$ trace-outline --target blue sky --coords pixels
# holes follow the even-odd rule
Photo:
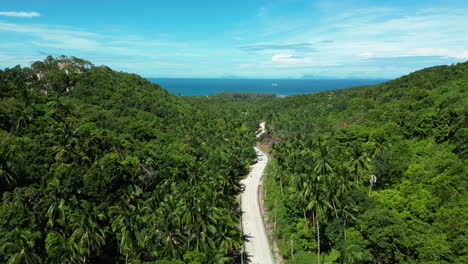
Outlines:
[[[54,1],[0,0],[0,68],[11,67],[20,64],[27,67],[32,61],[44,59],[48,55],[68,55],[87,59],[98,65],[107,65],[115,69],[139,74],[146,77],[221,77],[232,76],[270,78],[297,78],[305,75],[350,78],[394,78],[425,67],[468,61],[468,0],[405,0],[381,1],[325,0],[317,1],[281,0],[259,1],[253,0],[221,1],[217,0],[203,1],[170,0],[134,1],[106,0]]]

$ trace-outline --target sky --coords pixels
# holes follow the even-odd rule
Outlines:
[[[12,67],[16,65],[29,66],[33,61],[42,60],[48,55],[69,55],[89,60],[96,65],[106,65],[116,70],[134,73],[147,77],[225,78],[230,77],[263,78],[296,78],[322,76],[337,78],[394,78],[427,67],[468,61],[468,0],[381,0],[377,1],[331,0],[239,0],[231,1],[209,0],[205,1],[181,0],[133,0],[93,0],[67,1],[43,0],[0,0],[0,68]]]

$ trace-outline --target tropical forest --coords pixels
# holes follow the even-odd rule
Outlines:
[[[252,263],[256,252],[248,252],[248,242],[257,238],[244,233],[246,229],[243,193],[258,189],[243,183],[249,180],[251,167],[266,163],[258,191],[265,229],[275,263],[380,263],[468,263],[468,120],[468,62],[426,68],[380,84],[279,97],[271,93],[230,92],[203,96],[178,96],[138,75],[95,65],[91,61],[69,56],[50,56],[27,65],[0,69],[0,263],[121,263],[166,264]]]

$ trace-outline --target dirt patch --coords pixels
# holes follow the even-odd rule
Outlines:
[[[340,122],[340,123],[337,127],[337,128],[341,128],[345,127],[354,123],[356,123],[360,120],[356,119],[352,119],[351,121],[344,122]]]
[[[268,154],[271,152],[272,147],[274,143],[280,140],[280,138],[276,136],[273,136],[266,134],[261,136],[261,141],[256,144],[258,148],[259,148],[264,152]]]

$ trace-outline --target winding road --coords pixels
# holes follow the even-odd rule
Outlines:
[[[259,187],[263,173],[268,161],[268,157],[259,148],[255,147],[258,162],[251,166],[251,170],[248,176],[240,182],[245,185],[245,189],[241,194],[242,224],[243,232],[246,237],[246,241],[244,247],[245,252],[248,257],[246,263],[257,264],[273,264],[274,262],[264,224],[262,215],[260,210],[259,197]],[[264,131],[265,124],[261,122],[259,132],[257,135],[258,138]]]

